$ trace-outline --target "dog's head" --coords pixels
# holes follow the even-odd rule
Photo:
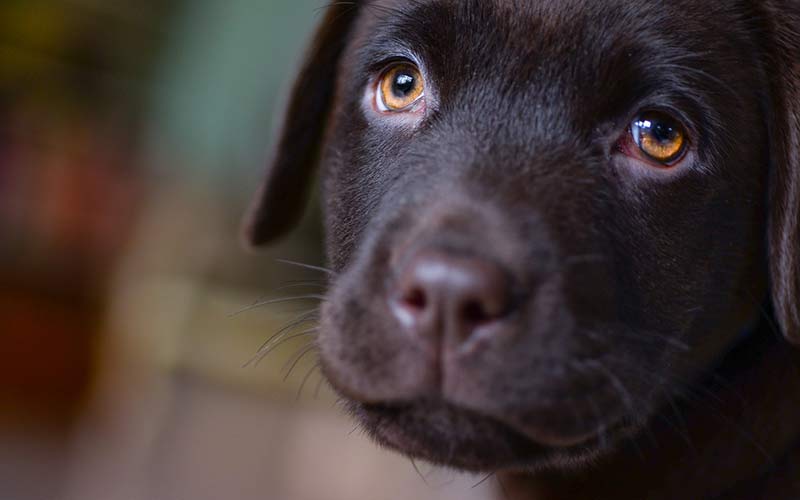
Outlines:
[[[651,2],[601,1],[376,0],[334,3],[328,10],[290,99],[283,132],[250,225],[250,241],[262,244],[288,231],[316,165],[321,164],[328,253],[337,275],[324,305],[319,344],[325,372],[335,387],[351,401],[352,411],[378,441],[414,456],[469,469],[525,467],[589,458],[617,438],[641,427],[676,390],[723,355],[757,316],[768,294],[787,339],[800,342],[800,232],[800,59],[797,8],[752,0]]]

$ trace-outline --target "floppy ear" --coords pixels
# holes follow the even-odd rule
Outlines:
[[[771,290],[775,312],[785,335],[791,342],[800,345],[800,4],[795,0],[766,1],[771,29],[772,48],[769,52],[768,70],[771,81],[773,120],[772,127],[769,231]]]
[[[247,243],[253,246],[264,244],[279,238],[293,228],[302,215],[319,158],[320,150],[333,97],[339,59],[344,48],[350,28],[357,13],[360,1],[336,2],[327,8],[326,14],[316,33],[291,92],[288,104],[284,112],[282,126],[269,163],[266,170],[266,175],[249,212],[245,219],[244,236]]]

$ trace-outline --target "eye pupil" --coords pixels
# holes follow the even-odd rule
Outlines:
[[[671,142],[675,140],[677,136],[677,132],[675,128],[668,124],[661,122],[657,122],[651,127],[651,132],[653,136],[658,142],[663,143],[667,143]]]
[[[414,76],[404,73],[399,73],[396,77],[392,89],[394,95],[400,98],[405,97],[414,91],[416,84]]]

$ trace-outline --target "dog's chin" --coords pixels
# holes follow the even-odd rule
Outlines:
[[[529,471],[555,467],[578,467],[592,462],[607,453],[620,438],[632,432],[634,426],[623,419],[606,425],[594,432],[558,437],[550,436],[545,442],[531,437],[529,431],[518,429],[508,423],[438,400],[427,400],[405,404],[368,404],[352,401],[348,403],[349,410],[373,439],[379,443],[414,458],[425,460],[431,463],[475,472],[506,471]]]

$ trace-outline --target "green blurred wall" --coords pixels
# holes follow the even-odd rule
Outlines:
[[[275,107],[284,95],[302,55],[312,28],[322,17],[319,0],[187,0],[175,17],[176,23],[168,37],[169,41],[155,78],[149,137],[149,148],[156,157],[154,163],[169,173],[185,175],[175,169],[192,169],[192,175],[203,175],[233,181],[251,182],[271,140],[270,131],[275,121]]]

